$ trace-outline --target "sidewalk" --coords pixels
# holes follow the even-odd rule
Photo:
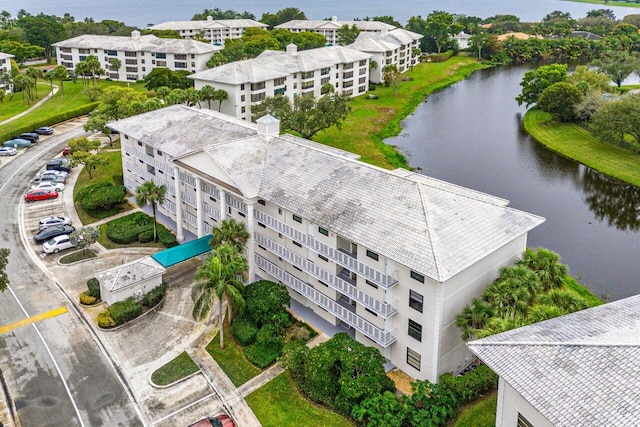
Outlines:
[[[42,104],[48,100],[58,92],[58,86],[53,85],[53,91],[50,91],[50,93],[28,109],[23,112],[1,122],[0,121],[0,126],[1,126],[16,120],[21,117],[23,117],[42,105]]]

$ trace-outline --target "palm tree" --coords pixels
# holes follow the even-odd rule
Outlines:
[[[507,317],[514,317],[519,314],[524,314],[531,299],[531,295],[527,289],[516,282],[509,280],[500,280],[495,282],[487,288],[483,295],[484,300],[494,307],[498,316]]]
[[[119,72],[122,64],[120,60],[116,58],[113,58],[109,60],[110,65],[110,69],[111,71],[115,71],[117,76],[117,80],[119,80]]]
[[[503,268],[500,273],[500,280],[510,282],[514,287],[521,286],[528,290],[531,296],[531,300],[535,299],[535,296],[543,291],[544,287],[538,276],[530,269],[522,265],[515,265],[517,266]]]
[[[494,310],[485,302],[475,297],[470,304],[464,307],[463,312],[456,317],[456,326],[462,330],[462,339],[466,341],[474,337],[477,331],[485,328],[490,319],[495,315]]]
[[[531,308],[528,314],[527,319],[527,323],[534,323],[568,314],[568,312],[557,306],[548,304],[537,304]]]
[[[146,181],[136,189],[136,202],[139,206],[143,206],[148,203],[151,204],[154,223],[154,242],[157,241],[157,229],[156,210],[157,204],[161,205],[164,203],[167,190],[166,186],[164,185],[157,186],[153,181]]]
[[[221,221],[220,225],[212,230],[212,238],[209,243],[213,250],[225,244],[230,243],[235,248],[238,253],[243,253],[245,245],[250,237],[249,233],[246,231],[244,223],[236,221],[236,220],[232,218],[230,219]]]
[[[43,77],[43,73],[40,69],[33,67],[29,67],[26,71],[26,75],[30,77],[34,80],[35,95],[37,96],[38,95],[37,91],[37,87],[38,79]]]
[[[66,68],[64,66],[60,65],[54,69],[54,70],[49,73],[54,78],[60,82],[60,96],[64,96],[64,80],[68,77],[68,73]]]
[[[245,305],[243,279],[248,269],[248,264],[245,258],[237,252],[230,242],[217,248],[212,255],[207,256],[196,272],[195,277],[196,283],[192,291],[192,297],[195,302],[192,316],[197,320],[202,320],[211,312],[211,308],[216,298],[219,304],[219,323],[220,347],[224,348],[223,322],[224,318],[223,303],[226,299],[230,321],[232,316],[232,305],[242,311]]]
[[[213,87],[209,85],[204,85],[198,92],[200,101],[207,101],[208,105],[208,108],[211,109],[211,100],[213,100],[215,95],[215,91],[216,91]]]
[[[582,310],[588,307],[588,303],[582,298],[571,290],[554,289],[539,297],[539,302],[542,304],[546,304],[555,306],[568,313]]]
[[[559,287],[563,285],[565,277],[567,274],[567,266],[560,262],[560,256],[556,253],[547,249],[539,248],[536,252],[528,248],[524,253],[522,259],[517,263],[527,267],[533,271],[538,277],[544,286],[545,290]]]
[[[219,113],[221,110],[221,104],[228,99],[228,94],[225,90],[221,89],[215,90],[215,95],[213,99],[219,102]]]

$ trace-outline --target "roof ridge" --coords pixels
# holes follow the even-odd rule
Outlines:
[[[554,346],[573,347],[604,347],[608,348],[617,347],[640,347],[640,342],[635,344],[611,343],[600,343],[578,342],[552,342],[516,341],[486,342],[482,342],[472,342],[468,345],[477,346],[498,346],[502,345],[509,346],[523,345],[532,346],[541,346],[550,347]]]
[[[421,203],[424,211],[427,231],[430,244],[436,271],[435,277],[440,281],[442,276],[441,273],[442,268],[441,266],[436,252],[435,247],[431,226],[431,222],[429,216],[429,211],[427,207],[426,201],[420,183],[414,181],[415,185],[417,185]]]

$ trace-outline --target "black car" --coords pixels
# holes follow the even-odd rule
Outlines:
[[[61,159],[53,159],[53,160],[47,163],[46,166],[46,170],[55,170],[59,171],[70,172],[72,168],[71,164],[67,160],[63,161],[57,161]]]
[[[61,226],[57,226],[49,227],[41,231],[34,236],[35,241],[38,243],[43,243],[49,240],[54,237],[65,234],[69,234],[75,231],[75,227],[68,225],[63,225]]]
[[[18,136],[19,139],[24,139],[29,141],[32,143],[37,143],[39,139],[39,135],[36,133],[24,133]]]
[[[54,133],[54,129],[50,127],[42,127],[35,129],[34,132],[40,135],[50,135]]]

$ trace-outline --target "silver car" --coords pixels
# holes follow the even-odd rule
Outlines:
[[[42,230],[49,227],[53,226],[64,225],[71,225],[72,221],[69,217],[55,216],[51,216],[47,217],[39,219],[39,229]]]
[[[17,154],[17,152],[16,148],[10,147],[0,147],[0,156],[13,156]]]

